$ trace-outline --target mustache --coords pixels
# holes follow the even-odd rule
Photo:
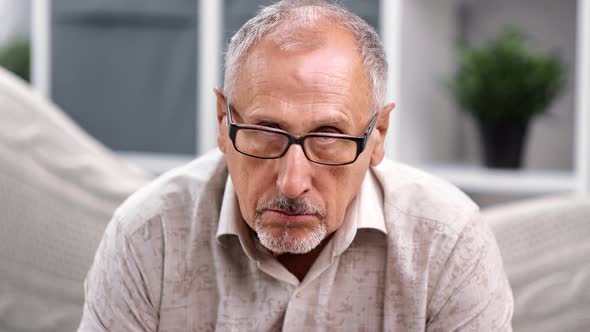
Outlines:
[[[323,219],[326,214],[325,210],[319,207],[306,198],[291,199],[283,195],[278,195],[271,199],[258,205],[255,213],[259,215],[266,210],[277,210],[285,212],[291,214],[304,214],[315,215]]]

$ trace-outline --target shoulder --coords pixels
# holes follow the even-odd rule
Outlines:
[[[428,304],[427,325],[434,330],[454,330],[460,324],[467,322],[481,326],[499,326],[493,330],[506,330],[505,326],[509,326],[512,307],[512,295],[503,269],[501,256],[493,234],[488,224],[481,218],[478,206],[461,191],[453,185],[442,179],[407,165],[386,160],[372,170],[383,188],[387,232],[392,244],[396,249],[390,255],[399,255],[404,262],[410,262],[412,283],[422,279],[428,292],[424,296]]]
[[[227,177],[225,160],[220,152],[215,151],[198,158],[186,165],[170,171],[162,175],[130,196],[116,211],[104,234],[96,254],[93,265],[87,277],[87,303],[94,308],[98,308],[107,313],[113,310],[120,312],[128,311],[129,305],[136,306],[151,317],[144,318],[157,322],[157,313],[163,305],[170,305],[163,300],[163,294],[167,294],[167,285],[184,285],[185,278],[199,260],[190,258],[197,253],[210,257],[201,250],[207,248],[218,216]],[[131,304],[126,297],[109,291],[109,289],[131,289],[141,293]],[[108,295],[109,306],[104,306],[104,294]],[[186,298],[175,298],[180,301]]]
[[[113,219],[117,222],[124,233],[130,236],[146,226],[151,221],[163,222],[163,217],[168,222],[172,222],[177,225],[168,225],[183,228],[188,227],[194,212],[204,204],[213,209],[216,205],[220,206],[227,175],[227,169],[224,156],[217,149],[200,157],[185,165],[167,172],[163,174],[133,194],[115,211]]]
[[[427,223],[435,223],[456,234],[460,233],[468,222],[479,215],[479,208],[468,196],[455,186],[446,181],[426,172],[404,164],[385,159],[382,163],[372,169],[382,187],[384,196],[384,207],[411,218],[420,220]]]

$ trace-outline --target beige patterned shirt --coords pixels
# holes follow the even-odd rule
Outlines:
[[[335,233],[305,277],[301,282],[277,261],[258,241],[241,217],[223,156],[217,151],[201,157],[185,167],[169,172],[135,194],[118,209],[106,231],[86,280],[86,298],[80,331],[416,331],[509,331],[513,305],[512,297],[495,240],[488,226],[481,221],[477,206],[453,186],[412,168],[386,160],[368,172],[357,196],[348,208],[343,226]]]

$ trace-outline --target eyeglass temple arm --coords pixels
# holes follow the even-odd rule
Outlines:
[[[372,119],[369,126],[366,131],[364,137],[364,144],[366,144],[370,136],[370,135],[374,129],[375,126],[378,118],[379,112],[377,112],[372,118]]]

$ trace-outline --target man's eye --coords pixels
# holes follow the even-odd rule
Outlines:
[[[261,122],[256,125],[264,127],[280,129],[278,125],[274,123],[266,122]]]
[[[341,131],[335,128],[331,127],[323,127],[318,129],[314,132],[319,133],[337,134],[339,134],[341,133]]]
[[[325,144],[333,143],[338,140],[337,139],[333,137],[315,137],[315,141],[320,143]]]

